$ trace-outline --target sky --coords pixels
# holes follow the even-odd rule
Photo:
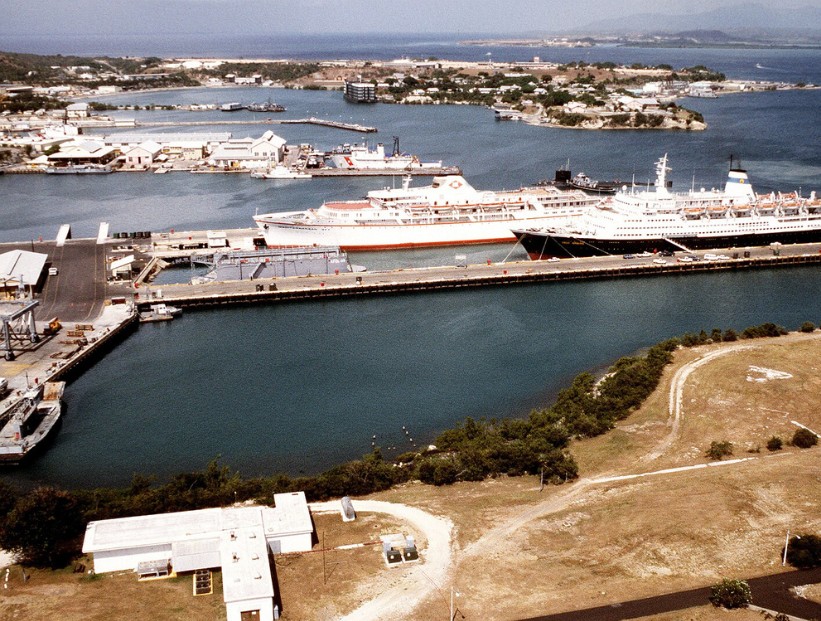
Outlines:
[[[525,35],[543,32],[556,32],[581,27],[588,23],[641,13],[690,14],[742,4],[745,0],[410,0],[401,3],[394,0],[0,0],[0,34],[62,35],[67,34],[172,34],[211,33],[230,34],[382,32],[407,33],[488,33]],[[777,7],[782,11],[799,7],[821,8],[821,0],[779,0]],[[746,0],[770,6],[765,0]]]

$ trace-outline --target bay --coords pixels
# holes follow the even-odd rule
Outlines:
[[[216,455],[245,474],[314,472],[370,451],[373,434],[388,456],[412,448],[403,424],[418,447],[464,418],[519,416],[548,402],[560,387],[580,371],[601,369],[621,356],[685,331],[736,328],[772,320],[793,329],[806,319],[818,323],[821,272],[815,267],[743,273],[532,286],[188,313],[180,321],[142,327],[68,388],[66,420],[48,451],[25,467],[0,473],[3,479],[71,485],[126,484],[135,471],[161,476],[201,467]],[[706,132],[585,132],[494,122],[490,110],[467,106],[357,106],[345,103],[338,92],[225,88],[116,95],[110,101],[139,104],[277,100],[288,107],[285,118],[312,116],[376,125],[383,142],[398,134],[403,150],[463,167],[466,178],[479,189],[515,188],[548,177],[566,162],[598,179],[650,179],[655,159],[668,152],[676,189],[722,186],[730,153],[741,157],[757,191],[818,189],[821,178],[820,91],[782,91],[682,102],[704,114],[710,126]],[[95,236],[100,220],[110,221],[113,231],[251,227],[253,212],[305,209],[329,199],[356,198],[377,187],[394,183],[391,179],[319,179],[296,183],[270,183],[237,175],[117,174],[102,177],[0,176],[0,242],[54,237],[60,224],[72,223],[75,237]],[[517,249],[505,246],[362,254],[351,259],[372,269],[452,263],[454,254],[466,252],[472,261],[500,260]],[[273,127],[292,144],[307,142],[326,148],[365,137],[326,128],[294,125]],[[122,111],[115,114],[155,120],[223,119],[224,113]],[[798,62],[791,72],[818,71],[818,51],[785,54]],[[173,131],[231,131],[235,136],[260,135],[263,125],[177,129]],[[717,69],[755,61],[733,52],[714,51]],[[693,64],[692,50],[682,50],[674,65]],[[778,50],[762,66],[778,65]],[[255,117],[243,112],[230,115],[231,120]]]
[[[771,321],[796,329],[804,320],[821,320],[821,271],[814,267],[766,271],[532,286],[188,313],[180,321],[144,326],[67,388],[68,408],[61,430],[44,455],[6,476],[25,482],[48,482],[71,486],[127,483],[134,472],[153,473],[164,479],[178,472],[201,468],[214,456],[246,475],[313,473],[371,451],[372,435],[387,457],[429,444],[438,432],[466,418],[525,416],[533,407],[542,407],[580,371],[601,369],[621,356],[686,331],[735,328]]]

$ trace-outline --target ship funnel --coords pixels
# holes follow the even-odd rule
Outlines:
[[[725,189],[725,193],[728,198],[732,198],[737,203],[748,203],[754,200],[755,196],[753,189],[749,181],[746,171],[738,169],[730,170]]]

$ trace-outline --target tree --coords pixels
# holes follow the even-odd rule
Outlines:
[[[751,589],[745,580],[729,579],[724,578],[722,582],[711,587],[711,592],[709,599],[712,604],[717,607],[722,607],[730,609],[739,608],[746,608],[752,601]]]
[[[726,456],[731,456],[733,453],[733,443],[726,441],[721,442],[713,441],[710,446],[710,447],[706,452],[706,456],[714,460],[720,460]]]
[[[794,434],[792,440],[793,445],[799,448],[810,448],[816,445],[818,441],[817,436],[812,432],[803,428],[799,428]]]
[[[821,566],[821,537],[810,534],[790,537],[786,559],[793,566],[802,569],[807,569]]]
[[[83,531],[85,524],[79,504],[75,498],[68,492],[49,487],[40,487],[19,499],[14,508],[7,515],[4,528],[0,534],[0,546],[18,555],[22,562],[38,567],[58,568],[64,566],[77,551],[75,540]]]

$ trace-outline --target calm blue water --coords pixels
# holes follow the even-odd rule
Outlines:
[[[69,411],[55,441],[44,455],[12,476],[19,479],[53,481],[68,485],[127,482],[134,471],[166,475],[201,466],[217,455],[246,475],[276,472],[308,473],[369,452],[372,434],[388,456],[413,448],[401,428],[406,426],[415,442],[424,445],[439,431],[468,416],[489,418],[522,415],[548,400],[578,372],[599,368],[618,357],[683,331],[746,326],[772,320],[795,329],[805,320],[821,320],[821,269],[801,268],[792,270],[550,285],[190,313],[179,321],[145,326],[66,390]]]
[[[216,455],[245,474],[313,472],[369,451],[373,433],[389,455],[409,448],[402,424],[420,445],[467,416],[496,417],[525,414],[581,371],[602,368],[620,356],[684,331],[734,327],[773,321],[795,329],[803,320],[820,321],[821,270],[805,269],[590,283],[575,283],[189,313],[179,321],[143,327],[67,389],[69,411],[50,451],[28,466],[0,477],[72,485],[125,483],[137,471],[161,475],[200,467]],[[583,132],[494,122],[489,110],[464,106],[356,106],[344,103],[339,93],[248,89],[198,89],[118,96],[111,101],[141,103],[252,101],[271,97],[287,106],[290,118],[312,115],[376,125],[384,142],[398,134],[404,150],[459,165],[477,188],[511,188],[547,177],[566,162],[598,178],[648,179],[656,157],[669,152],[677,189],[722,184],[730,152],[742,157],[757,190],[820,189],[821,147],[818,118],[821,91],[768,93],[685,102],[703,113],[711,127],[705,132]],[[323,179],[299,183],[268,183],[246,177],[179,174],[119,174],[97,177],[0,176],[0,242],[54,237],[61,222],[72,223],[76,236],[94,236],[101,219],[111,223],[113,231],[250,227],[253,212],[308,208],[330,198],[354,198],[391,180]],[[694,53],[716,54],[719,62],[702,61],[723,71],[734,65],[787,66],[791,52],[769,51],[765,63],[756,52],[660,50],[654,62],[695,65]],[[451,262],[458,249],[356,255],[353,260],[372,269]],[[325,148],[360,139],[356,134],[311,126],[274,127],[291,144],[309,142]],[[819,72],[819,52],[801,52],[791,74]],[[220,113],[121,113],[153,119],[223,118]],[[511,249],[503,246],[467,249],[472,261],[503,258]],[[260,135],[262,125],[190,128],[184,131],[232,131],[235,136]]]

